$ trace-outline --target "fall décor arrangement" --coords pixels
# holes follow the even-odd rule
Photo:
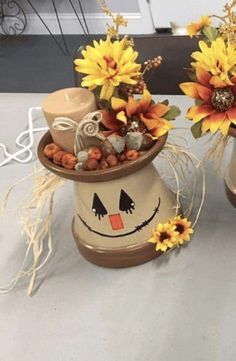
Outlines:
[[[230,3],[226,3],[223,9],[223,15],[202,16],[198,22],[192,23],[187,27],[188,33],[191,37],[200,35],[199,50],[192,53],[192,60],[191,67],[188,71],[191,81],[180,84],[180,87],[184,94],[188,95],[195,100],[195,104],[188,109],[186,117],[194,123],[191,129],[194,137],[197,138],[207,134],[213,134],[207,143],[209,148],[204,159],[213,159],[216,172],[221,175],[221,172],[225,150],[230,142],[236,137],[236,14],[236,0],[232,0]],[[225,186],[227,195],[231,203],[236,207],[236,169],[235,165],[236,157],[236,140],[234,146],[231,161],[227,167],[225,174]],[[216,27],[211,24],[214,18],[218,23]]]
[[[53,212],[54,195],[67,179],[73,181],[75,210],[71,229],[80,253],[89,261],[98,265],[108,267],[129,267],[147,262],[189,241],[200,215],[204,200],[205,190],[205,175],[199,160],[185,148],[167,141],[168,132],[174,128],[173,121],[180,113],[179,108],[165,100],[158,102],[154,100],[145,81],[146,74],[156,70],[163,60],[160,55],[139,64],[134,40],[126,36],[119,38],[119,27],[128,25],[126,21],[120,14],[113,15],[104,0],[100,0],[103,10],[112,20],[112,24],[108,25],[107,36],[86,46],[75,61],[75,70],[83,75],[81,86],[58,90],[44,98],[42,108],[49,130],[41,139],[38,146],[38,156],[44,168],[36,169],[32,176],[34,185],[28,201],[23,208],[22,222],[27,244],[27,248],[23,266],[9,285],[0,292],[7,292],[13,288],[21,278],[30,277],[28,295],[32,294],[37,273],[47,262],[52,252],[52,239],[50,223]],[[200,185],[201,189],[198,207],[194,207],[196,191]],[[158,155],[161,161],[157,169],[152,161]],[[8,198],[13,188],[12,186],[5,196],[4,209],[6,208]],[[202,178],[198,179],[197,169],[201,170]]]
[[[120,39],[118,33],[119,26],[125,24],[123,16],[113,17],[116,25],[108,28],[108,34],[105,40],[93,41],[92,45],[88,45],[81,52],[81,59],[75,59],[75,70],[84,75],[81,86],[92,91],[96,98],[97,108],[101,115],[101,119],[97,121],[98,127],[94,143],[89,147],[79,146],[75,154],[63,154],[64,149],[58,149],[58,153],[51,155],[51,151],[57,150],[57,144],[52,144],[45,149],[45,155],[56,164],[69,169],[82,170],[98,170],[123,164],[125,162],[135,160],[153,145],[157,139],[168,132],[173,127],[172,122],[180,113],[178,107],[170,105],[167,100],[155,103],[145,84],[145,75],[159,67],[162,61],[160,56],[145,61],[143,65],[138,63],[138,53],[134,48],[134,41],[126,36]],[[80,137],[86,137],[82,130],[77,132],[76,141],[81,144]],[[96,120],[96,116],[85,124],[92,127],[92,121]],[[103,1],[103,10],[110,13]],[[139,99],[134,94],[136,93],[140,94]],[[67,130],[66,127],[60,130]]]
[[[192,129],[193,136],[197,138],[209,132],[214,133],[221,132],[223,136],[227,136],[231,127],[236,127],[236,46],[235,31],[236,25],[234,8],[235,10],[236,1],[233,0],[231,4],[226,4],[224,8],[225,16],[204,16],[196,23],[191,23],[188,27],[188,32],[191,37],[201,35],[202,40],[198,41],[200,50],[192,53],[193,62],[191,64],[192,68],[188,72],[192,82],[183,83],[179,85],[183,93],[195,99],[195,105],[188,110],[186,117],[194,122]],[[219,28],[213,27],[211,22],[214,17],[221,21]]]

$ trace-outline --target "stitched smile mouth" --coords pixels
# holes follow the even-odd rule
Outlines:
[[[160,197],[159,196],[158,204],[155,208],[151,216],[146,220],[139,225],[138,225],[132,230],[128,232],[120,234],[112,235],[114,234],[107,234],[99,232],[95,230],[87,224],[83,218],[78,214],[77,214],[79,218],[86,228],[90,231],[98,235],[105,237],[112,238],[116,238],[121,237],[128,236],[140,231],[150,223],[154,218],[158,212],[160,207],[161,201]]]

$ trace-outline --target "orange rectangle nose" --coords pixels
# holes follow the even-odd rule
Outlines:
[[[112,229],[115,230],[119,230],[124,228],[123,222],[121,217],[120,214],[112,214],[114,215],[109,215],[109,217]]]

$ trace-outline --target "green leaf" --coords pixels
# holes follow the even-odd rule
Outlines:
[[[160,103],[166,105],[168,106],[169,104],[169,101],[170,100],[166,99]]]
[[[191,127],[191,131],[194,137],[195,138],[197,138],[201,137],[202,133],[202,121],[200,121],[196,123]]]
[[[218,31],[215,27],[207,26],[208,27],[204,27],[202,31],[205,36],[206,36],[209,41],[213,41],[219,36]]]
[[[172,105],[174,106],[170,106],[170,108],[166,114],[165,113],[163,117],[167,120],[172,120],[174,119],[181,114],[181,113],[180,109],[176,106]]]

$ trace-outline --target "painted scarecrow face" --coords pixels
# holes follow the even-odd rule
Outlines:
[[[174,198],[172,194],[162,182],[153,165],[150,165],[131,175],[107,182],[89,183],[75,183],[76,191],[76,222],[77,232],[80,238],[93,245],[104,247],[121,247],[128,244],[135,244],[141,241],[147,240],[150,236],[152,228],[158,223],[166,221],[174,215]]]

